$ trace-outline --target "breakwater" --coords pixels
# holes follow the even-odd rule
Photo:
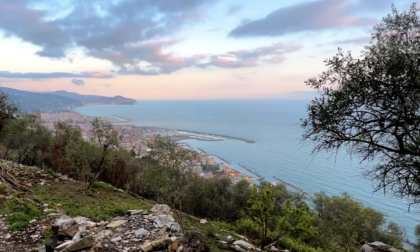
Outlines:
[[[273,178],[286,185],[306,195],[312,199],[314,198],[314,195],[308,192],[307,192],[295,185],[290,183],[275,176],[273,176]]]
[[[254,171],[241,164],[238,164],[238,165],[248,171],[253,174],[259,178],[261,178],[263,177]]]
[[[234,137],[225,135],[213,134],[209,133],[205,133],[196,131],[187,130],[177,129],[176,129],[174,130],[181,131],[189,133],[199,134],[204,135],[216,137],[221,137],[226,139],[230,139],[243,141],[249,143],[254,143],[256,142],[248,139],[238,137]]]

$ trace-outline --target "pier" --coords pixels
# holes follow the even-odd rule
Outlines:
[[[261,176],[257,173],[241,164],[238,164],[238,165],[248,171],[256,176],[258,177],[256,178],[262,178],[262,176]]]
[[[214,156],[220,159],[225,162],[225,163],[230,164],[230,162],[221,157],[217,155],[212,155],[210,156]]]
[[[273,178],[290,187],[306,195],[312,199],[314,198],[314,195],[308,192],[307,192],[300,188],[295,185],[292,184],[279,178],[275,176],[273,176]]]

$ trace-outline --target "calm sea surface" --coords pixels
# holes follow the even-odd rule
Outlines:
[[[362,177],[363,170],[368,168],[368,164],[359,164],[357,157],[351,158],[344,153],[332,156],[324,154],[311,155],[312,145],[302,145],[300,141],[301,131],[299,124],[299,119],[305,117],[307,101],[273,100],[215,100],[213,101],[139,101],[137,105],[99,105],[82,107],[75,109],[79,113],[90,116],[103,116],[114,115],[124,117],[131,120],[130,124],[140,126],[153,126],[165,128],[193,130],[202,132],[219,134],[249,139],[257,142],[252,144],[236,140],[213,141],[215,142],[190,140],[186,141],[192,148],[200,148],[208,152],[222,157],[230,162],[233,169],[249,174],[237,164],[242,164],[260,174],[268,181],[277,182],[272,176],[279,177],[311,193],[315,193],[323,190],[329,195],[337,195],[345,191],[366,205],[379,210],[386,214],[389,220],[395,221],[406,228],[408,238],[414,240],[414,227],[420,223],[420,207],[412,208],[409,213],[407,201],[391,197],[380,192],[373,193],[373,183]]]

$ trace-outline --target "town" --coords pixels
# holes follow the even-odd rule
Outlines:
[[[115,128],[122,137],[121,147],[133,153],[136,158],[141,158],[150,150],[147,146],[147,142],[152,141],[156,136],[169,137],[177,141],[192,139],[204,141],[223,141],[225,136],[221,136],[210,134],[184,130],[179,130],[151,127],[128,125],[129,120],[118,116],[105,116],[100,118],[113,124]],[[231,179],[232,183],[236,183],[241,180],[255,180],[257,179],[249,176],[243,175],[238,171],[231,168],[225,159],[225,163],[221,162],[215,162],[215,158],[223,160],[223,158],[213,155],[205,153],[203,150],[199,149],[199,153],[196,162],[190,165],[193,172],[198,176],[206,179],[216,177],[225,177]],[[91,138],[91,122],[93,117],[86,116],[72,111],[68,112],[50,113],[41,113],[41,118],[45,126],[52,131],[54,130],[54,123],[60,121],[66,121],[81,128],[83,138],[87,140]],[[193,149],[188,144],[182,143],[183,148]],[[233,138],[239,140],[245,139]]]

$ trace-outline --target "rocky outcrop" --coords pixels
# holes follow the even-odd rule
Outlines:
[[[404,250],[396,248],[390,245],[380,242],[374,242],[372,243],[364,244],[360,250],[358,251],[361,252],[404,252]]]
[[[32,251],[41,251],[45,249],[47,252],[60,251],[64,252],[83,251],[115,251],[134,252],[141,251],[145,252],[154,251],[175,251],[179,249],[179,242],[182,237],[177,224],[172,217],[172,213],[167,205],[156,205],[151,211],[143,210],[130,210],[126,215],[116,217],[109,222],[96,222],[84,217],[80,217],[72,218],[68,216],[61,216],[52,227],[52,232],[46,246]],[[200,243],[206,244],[203,239]]]

